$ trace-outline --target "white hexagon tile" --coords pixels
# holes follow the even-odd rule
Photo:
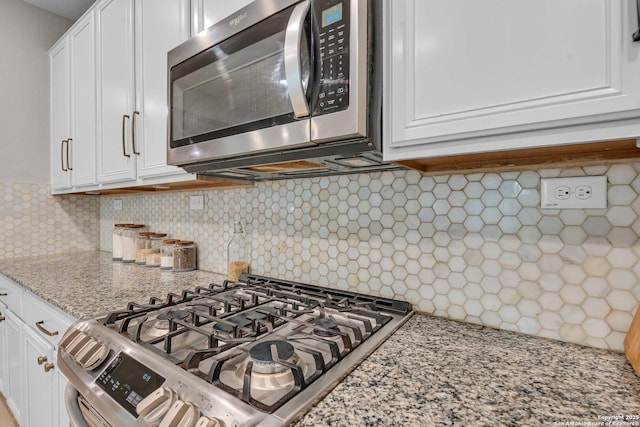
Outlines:
[[[179,238],[195,240],[198,244],[200,269],[226,272],[226,247],[234,220],[244,221],[252,238],[250,265],[256,273],[409,301],[420,311],[454,319],[601,348],[622,351],[624,337],[640,300],[640,246],[637,239],[640,232],[640,163],[575,168],[423,177],[414,170],[260,183],[251,188],[174,193],[123,197],[123,211],[113,211],[113,197],[102,196],[100,206],[100,249],[111,251],[111,229],[116,222],[139,222]],[[540,177],[604,175],[608,175],[608,209],[568,210],[540,210]],[[205,194],[205,211],[189,210],[189,194]]]
[[[31,256],[43,256],[68,252],[97,249],[99,245],[99,199],[92,197],[69,195],[51,197],[49,188],[46,184],[0,182],[0,259],[7,259]]]

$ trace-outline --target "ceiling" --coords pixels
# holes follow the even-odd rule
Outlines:
[[[76,21],[96,0],[24,0],[25,2],[66,18],[72,21]]]

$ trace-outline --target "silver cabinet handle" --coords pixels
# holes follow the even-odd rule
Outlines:
[[[303,85],[303,80],[301,62],[301,41],[304,34],[304,23],[308,12],[310,8],[310,2],[307,0],[295,6],[288,23],[285,35],[284,56],[285,74],[287,82],[291,104],[296,117],[304,117],[309,115],[309,107]]]
[[[136,123],[136,115],[140,115],[139,111],[133,111],[132,116],[132,146],[133,152],[136,156],[141,154],[136,149],[135,137]]]
[[[61,165],[62,171],[68,171],[68,169],[64,167],[64,146],[66,141],[68,144],[68,140],[66,140],[66,139],[61,141],[61,153],[60,151]],[[68,157],[67,158],[68,160]]]
[[[51,332],[46,329],[42,326],[44,323],[44,321],[40,321],[35,323],[36,326],[40,331],[48,336],[54,336],[58,335],[58,331]]]
[[[123,115],[122,122],[122,143],[123,155],[126,157],[130,157],[130,155],[126,153],[125,138],[125,129],[126,119],[130,118],[130,116],[128,115]]]
[[[66,158],[67,162],[67,167],[69,171],[72,171],[74,169],[70,166],[69,155],[69,147],[70,143],[74,140],[72,138],[68,138],[70,139],[67,139]]]
[[[640,0],[636,0],[637,11],[638,29],[633,35],[633,41],[636,42],[640,41]]]

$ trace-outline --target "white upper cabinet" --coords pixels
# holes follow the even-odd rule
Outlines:
[[[225,0],[192,0],[192,34],[194,35],[213,25],[228,16],[249,4],[253,0],[237,0],[233,1]]]
[[[98,4],[95,11],[97,22],[97,114],[98,134],[97,138],[98,156],[98,181],[103,182],[111,182],[132,180],[136,178],[136,160],[133,154],[131,125],[134,108],[134,0],[106,0]]]
[[[50,52],[50,109],[51,113],[50,134],[50,153],[51,163],[50,167],[51,187],[53,191],[69,188],[71,183],[68,169],[66,152],[69,135],[69,108],[70,104],[69,97],[69,50],[68,39],[64,38]]]
[[[98,184],[111,184],[104,188],[144,183],[144,179],[180,175],[188,179],[192,176],[178,168],[166,165],[167,123],[167,52],[189,38],[190,18],[190,0],[104,0],[95,5],[96,23],[95,45],[97,70],[96,82],[97,92],[97,178]]]
[[[384,154],[387,161],[536,147],[640,136],[640,43],[632,41],[632,34],[638,30],[636,2],[629,0],[528,0],[518,1],[496,0],[386,0],[385,5],[385,119]]]
[[[134,132],[136,146],[137,174],[140,178],[174,174],[187,174],[183,169],[167,165],[167,119],[168,115],[167,52],[188,39],[190,27],[189,0],[137,0],[135,13],[136,17],[135,33],[136,45],[136,108],[132,118],[135,122]]]
[[[96,185],[96,167],[95,144],[96,139],[95,92],[95,70],[94,27],[93,14],[89,13],[79,20],[64,38],[59,41],[50,52],[51,142],[51,187],[53,192],[63,192],[74,187]]]
[[[68,147],[72,154],[68,166],[72,174],[72,185],[77,187],[96,184],[96,101],[95,70],[94,27],[93,13],[85,16],[80,20],[69,34],[70,46],[70,56],[71,70],[70,74],[71,102],[71,130]]]

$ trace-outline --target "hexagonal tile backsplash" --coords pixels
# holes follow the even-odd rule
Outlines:
[[[98,249],[99,243],[99,200],[92,197],[70,195],[62,196],[51,196],[48,186],[44,184],[26,183],[0,182],[0,259],[7,259],[30,256],[43,256],[68,252]]]
[[[640,232],[640,163],[564,169],[424,177],[414,170],[260,183],[252,188],[130,196],[102,197],[100,207],[101,249],[111,251],[111,229],[116,222],[136,222],[148,224],[154,230],[198,242],[200,269],[226,272],[226,245],[231,236],[232,221],[241,219],[252,237],[250,266],[256,273],[409,301],[417,310],[435,315],[602,348],[622,350],[624,337],[640,300],[640,246],[637,239]],[[540,210],[540,177],[600,175],[608,175],[608,210]],[[205,194],[205,211],[189,210],[189,194]],[[124,210],[113,211],[113,198],[123,198]]]

